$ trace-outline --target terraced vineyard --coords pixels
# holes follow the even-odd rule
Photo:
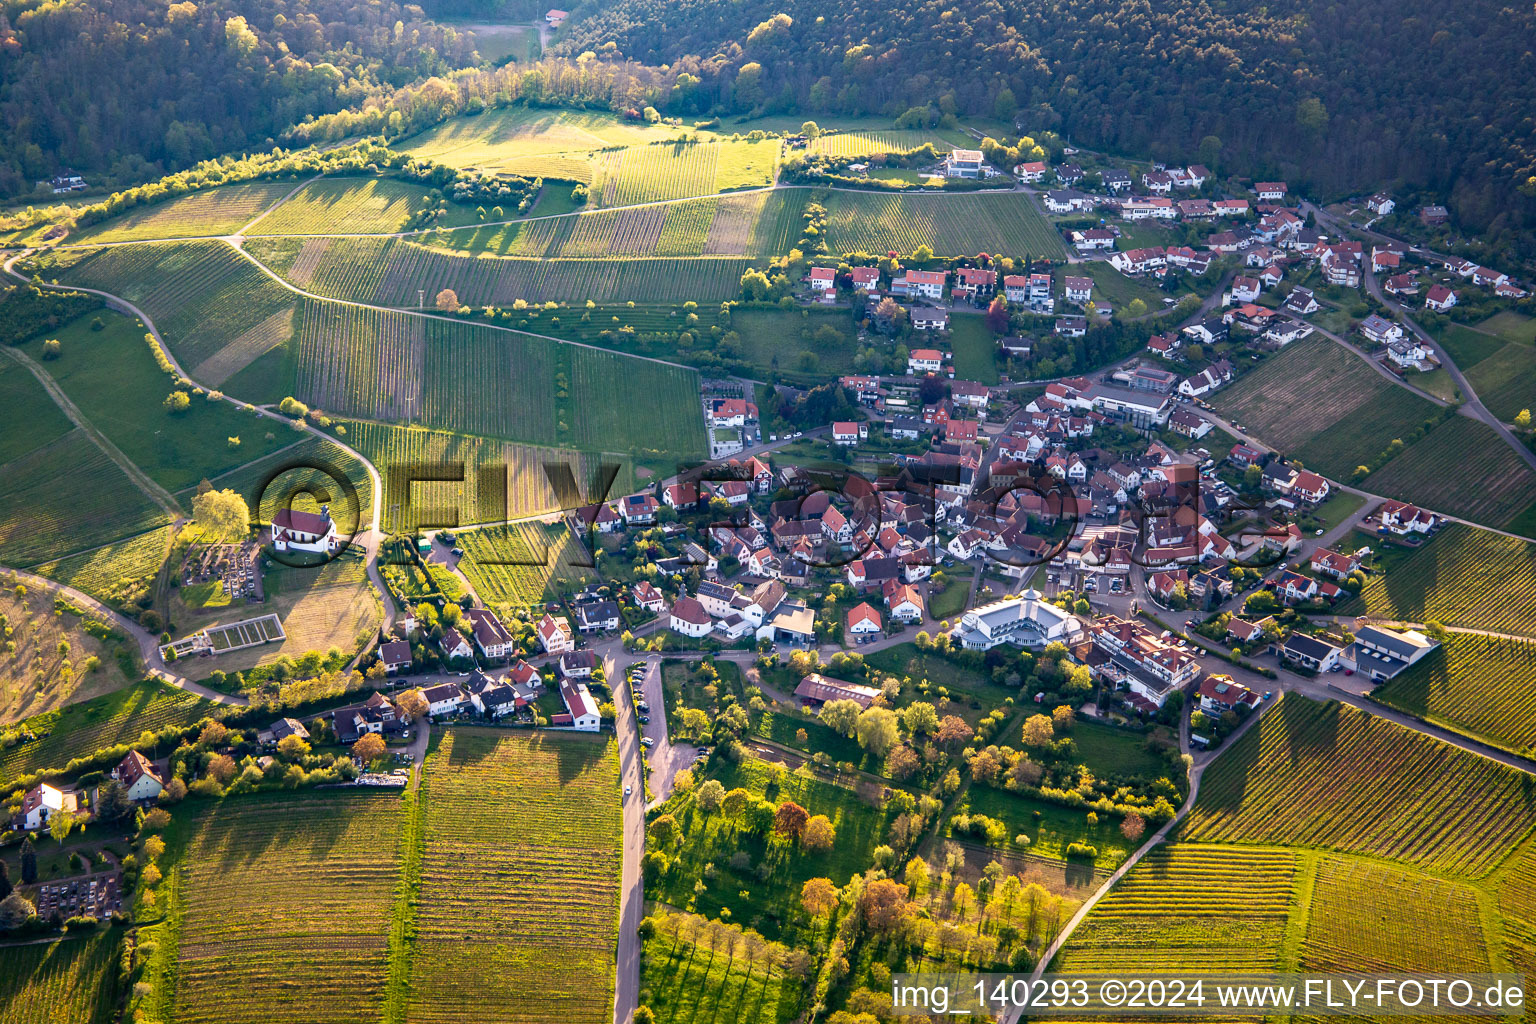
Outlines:
[[[1529,976],[1536,971],[1536,843],[1529,843],[1507,867],[1497,889],[1498,910],[1502,913],[1506,941],[1505,949],[1512,968]]]
[[[388,532],[412,529],[421,522],[462,523],[491,522],[577,506],[590,499],[601,476],[602,464],[619,467],[611,493],[624,494],[633,487],[632,464],[627,458],[516,444],[475,436],[371,423],[347,423],[348,439],[376,467],[384,479],[386,516],[382,526]],[[549,482],[544,466],[567,465],[580,493],[557,494]],[[454,480],[410,480],[412,474],[454,476]],[[411,522],[406,510],[414,509],[427,519]]]
[[[511,525],[463,532],[456,537],[465,554],[459,566],[483,601],[490,605],[535,609],[551,598],[550,582],[557,579],[566,590],[578,588],[594,574],[583,563],[590,561],[564,526],[538,523],[520,523]]]
[[[59,942],[0,946],[0,1020],[8,1024],[105,1024],[117,1020],[121,931],[114,929],[82,938],[70,938]]]
[[[339,178],[310,182],[255,226],[253,234],[315,234],[392,232],[402,230],[413,216],[436,205],[424,187],[403,182],[374,178]],[[451,211],[459,220],[472,219],[472,211],[452,206]]]
[[[566,348],[571,357],[571,400],[561,411],[559,424],[571,428],[562,439],[585,450],[628,450],[641,457],[659,459],[703,454],[705,441],[703,414],[696,397],[699,392],[698,371],[674,365],[633,359],[619,354],[591,348]]]
[[[1536,812],[1536,796],[1526,775],[1341,704],[1317,703],[1290,694],[1207,771],[1196,805],[1181,827],[1180,835],[1188,841],[1251,844],[1287,843],[1398,859],[1438,871],[1476,877],[1490,870],[1529,828]]]
[[[1443,528],[1437,537],[1397,560],[1388,571],[1370,575],[1359,596],[1340,607],[1341,612],[1422,623],[1432,620],[1448,625],[1508,633],[1536,636],[1536,603],[1510,599],[1509,595],[1536,593],[1536,544],[1454,523]]]
[[[216,712],[219,706],[192,694],[155,681],[147,681],[123,690],[31,718],[23,725],[38,738],[0,750],[0,784],[42,769],[63,767],[72,759],[104,748],[137,740],[144,731],[154,731],[168,725],[189,725]]]
[[[1497,746],[1528,755],[1536,751],[1536,642],[1452,632],[1442,647],[1373,692],[1376,699],[1420,717],[1478,737]]]
[[[608,1024],[612,1019],[621,847],[617,745],[601,738],[547,733],[533,735],[455,728],[444,731],[424,765],[421,891],[410,976],[413,995],[405,1019],[426,1024],[493,1019],[513,1024],[567,1021],[576,1024]]]
[[[1309,972],[1383,974],[1437,971],[1472,973],[1489,971],[1488,953],[1476,895],[1470,887],[1388,865],[1355,858],[1320,857],[1308,925],[1300,956],[1302,969]]]
[[[452,289],[464,304],[509,306],[516,300],[573,302],[627,300],[654,302],[717,302],[737,295],[741,276],[750,264],[746,259],[727,257],[625,261],[600,259],[546,259],[471,257],[396,239],[333,239],[311,268],[309,290],[331,298],[402,307],[416,307],[424,297],[428,302],[444,288]]]
[[[1276,450],[1299,457],[1307,467],[1336,479],[1349,479],[1356,466],[1370,461],[1386,450],[1392,440],[1407,435],[1435,411],[1433,404],[1385,380],[1358,357],[1326,338],[1314,338],[1292,344],[1216,395],[1213,403],[1217,409]]]
[[[966,194],[923,196],[834,192],[824,201],[827,211],[826,240],[832,253],[911,253],[920,245],[927,245],[940,256],[971,255],[981,252],[1040,257],[1060,257],[1064,250],[1058,233],[1023,194]]]
[[[1275,970],[1292,906],[1296,899],[1297,857],[1292,851],[1240,849],[1182,844],[1155,849],[1114,887],[1078,927],[1053,963],[1053,970],[1076,972],[1115,972],[1171,970],[1266,973]]]
[[[1536,503],[1536,474],[1487,424],[1457,415],[1438,426],[1370,476],[1363,485],[1370,491],[1420,504],[1438,511],[1497,527],[1506,527]]]
[[[238,230],[288,194],[296,185],[296,181],[265,181],[223,186],[197,191],[133,210],[70,235],[67,241],[72,244],[225,235]]]
[[[84,592],[110,605],[136,615],[140,609],[128,605],[135,595],[147,591],[167,557],[173,528],[166,526],[118,542],[34,567],[32,571],[59,581]]]
[[[397,885],[401,802],[397,791],[314,790],[305,793],[247,796],[235,802],[213,804],[199,817],[176,868],[179,926],[173,1018],[180,1023],[270,1021],[275,1013],[302,1018],[352,1022],[378,1019],[387,969],[388,941]]]
[[[162,526],[170,519],[160,507],[149,500],[83,431],[76,429],[0,467],[5,486],[0,492],[0,563],[26,567]],[[69,466],[69,473],[59,473],[60,466]]]
[[[124,246],[68,256],[73,261],[57,275],[62,282],[104,290],[136,304],[154,321],[179,361],[189,371],[230,347],[231,351],[219,365],[227,377],[286,339],[283,317],[291,317],[296,298],[225,243],[214,241],[188,242]]]

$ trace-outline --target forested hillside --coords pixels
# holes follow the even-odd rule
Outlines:
[[[420,9],[392,2],[359,3],[352,0],[185,0],[169,3],[128,0],[35,3],[0,0],[0,195],[15,195],[67,167],[98,181],[134,182],[246,147],[260,148],[304,116],[340,109],[385,86],[396,86],[471,62],[470,37],[424,20]]]
[[[1531,4],[1365,0],[1351,4],[1306,0],[1280,5],[1247,0],[980,0],[962,5],[926,0],[850,0],[831,7],[817,0],[618,0],[610,5],[579,6],[565,54],[614,45],[627,58],[689,75],[665,97],[667,109],[902,115],[914,107],[1019,120],[1030,130],[1053,129],[1096,147],[1217,163],[1222,171],[1284,177],[1324,192],[1353,190],[1377,183],[1444,190],[1464,225],[1494,230],[1536,222],[1536,188],[1525,184],[1536,171],[1536,60],[1531,46],[1536,20]]]

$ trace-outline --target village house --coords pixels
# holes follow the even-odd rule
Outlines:
[[[637,608],[658,615],[665,607],[664,598],[660,590],[655,587],[650,581],[643,580],[631,587],[631,599]]]
[[[922,307],[910,311],[910,317],[913,329],[917,331],[947,330],[949,326],[949,313],[947,309]]]
[[[1227,712],[1246,708],[1250,711],[1256,709],[1261,701],[1259,695],[1252,690],[1239,684],[1228,675],[1210,675],[1202,679],[1197,690],[1199,707],[1205,714],[1219,717]]]
[[[879,269],[874,267],[855,267],[850,270],[851,287],[856,291],[864,291],[868,295],[874,295],[878,293],[880,274]]]
[[[78,793],[59,789],[46,783],[42,783],[25,792],[19,809],[12,819],[12,828],[20,830],[35,831],[45,827],[50,817],[60,813],[75,813],[79,807]]]
[[[1305,634],[1293,632],[1281,643],[1271,645],[1271,651],[1284,661],[1315,673],[1329,672],[1338,661],[1341,649],[1320,639]]]
[[[572,630],[568,622],[562,618],[558,618],[546,613],[537,625],[536,630],[542,649],[549,654],[559,654],[575,649]]]
[[[422,690],[422,696],[428,705],[427,714],[434,717],[454,714],[460,711],[464,705],[471,703],[468,696],[459,685],[452,683],[442,683]]]
[[[598,732],[601,726],[601,719],[598,707],[585,684],[563,681],[560,685],[560,695],[568,712],[551,716],[550,722],[552,726],[570,728],[577,731]]]
[[[1440,517],[1414,505],[1394,500],[1387,500],[1379,507],[1378,514],[1381,525],[1384,530],[1398,535],[1419,534],[1427,534],[1440,525]]]
[[[1005,298],[1011,303],[1025,303],[1027,299],[1028,282],[1029,278],[1025,275],[1006,275],[1003,280]]]
[[[1458,298],[1457,294],[1447,286],[1440,284],[1434,284],[1428,289],[1425,299],[1425,308],[1444,313],[1457,304]]]
[[[1107,229],[1087,229],[1072,231],[1070,237],[1074,245],[1079,251],[1087,252],[1113,249],[1116,238],[1114,231]]]
[[[700,602],[693,597],[681,596],[672,605],[669,618],[669,628],[682,635],[700,639],[708,634],[712,625],[710,617]]]
[[[942,300],[947,274],[942,271],[930,271],[908,270],[903,276],[893,279],[892,290],[893,294],[906,297],[917,297],[935,301]]]
[[[451,661],[458,659],[468,659],[473,657],[474,649],[472,645],[458,628],[448,628],[444,632],[439,644],[444,659]]]
[[[505,658],[514,652],[514,640],[512,635],[493,612],[483,607],[476,607],[467,610],[464,614],[469,620],[473,637],[483,657],[490,658]]]
[[[408,723],[407,719],[389,699],[376,692],[363,703],[340,708],[330,713],[332,727],[339,741],[350,745],[364,733],[395,734],[404,732]]]
[[[611,600],[600,600],[583,602],[575,607],[575,612],[577,628],[584,633],[589,633],[618,630],[623,622],[617,603]]]
[[[403,639],[398,639],[381,644],[379,650],[380,660],[387,674],[394,675],[411,666],[412,662],[412,654],[409,642]]]
[[[813,292],[822,293],[828,293],[835,292],[836,286],[836,272],[834,268],[812,267],[808,275],[808,281]]]
[[[1073,189],[1049,190],[1045,195],[1043,201],[1046,208],[1053,213],[1065,213],[1089,209],[1094,205],[1091,197],[1079,191]]]
[[[1255,302],[1261,294],[1262,288],[1261,282],[1257,278],[1239,275],[1235,278],[1229,291],[1224,298],[1223,305],[1230,305],[1234,303],[1248,303]]]
[[[1360,332],[1368,339],[1378,344],[1383,344],[1403,338],[1403,330],[1401,326],[1374,313],[1366,317],[1359,325]]]
[[[1312,290],[1304,287],[1296,286],[1292,290],[1281,307],[1287,311],[1299,315],[1308,315],[1321,309]]]
[[[851,700],[864,709],[868,709],[881,694],[879,688],[832,679],[813,672],[806,675],[797,686],[794,693],[804,707],[815,708],[834,700]]]
[[[867,424],[861,422],[845,421],[840,421],[832,423],[831,434],[832,440],[835,444],[843,446],[854,446],[862,439],[867,437]]]
[[[1393,678],[1441,645],[1415,630],[1395,630],[1373,625],[1364,625],[1356,631],[1354,641],[1340,652],[1339,660],[1344,668],[1354,670],[1378,683]]]
[[[1259,182],[1254,185],[1254,191],[1258,200],[1268,202],[1282,202],[1288,189],[1285,182]]]
[[[883,635],[883,627],[880,613],[866,602],[862,602],[847,613],[845,627],[845,635],[857,644],[866,643]]]
[[[1013,173],[1022,181],[1028,183],[1038,183],[1042,181],[1048,172],[1048,165],[1042,161],[1034,161],[1017,164]]]
[[[1377,193],[1369,198],[1365,205],[1371,212],[1381,217],[1389,216],[1395,209],[1395,202],[1387,193]]]
[[[923,599],[915,586],[893,579],[885,582],[882,587],[882,597],[892,618],[903,623],[914,623],[922,620],[924,613]]]
[[[1360,560],[1355,555],[1347,555],[1324,548],[1320,548],[1313,552],[1309,563],[1313,571],[1330,576],[1337,580],[1343,580],[1360,568]]]
[[[134,802],[154,800],[165,787],[166,781],[160,772],[149,759],[136,750],[130,750],[112,773],[126,793],[127,797]],[[297,733],[302,733],[303,738],[308,738],[308,731],[295,722]],[[291,719],[284,719],[280,722],[291,722]]]
[[[963,267],[956,271],[956,282],[952,289],[952,293],[955,297],[976,298],[990,296],[995,292],[997,275],[995,270],[977,268]]]
[[[909,354],[908,365],[908,375],[919,375],[927,373],[937,373],[942,369],[944,356],[942,352],[932,349],[912,349]]]
[[[1080,306],[1086,306],[1091,299],[1093,284],[1092,278],[1084,277],[1067,276],[1064,280],[1064,294],[1068,301]]]
[[[951,151],[943,163],[945,177],[953,178],[976,179],[982,177],[985,172],[983,156],[979,150],[957,149]]]

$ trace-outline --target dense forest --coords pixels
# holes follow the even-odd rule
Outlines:
[[[556,53],[614,53],[648,66],[666,65],[674,84],[656,105],[666,113],[747,111],[937,116],[947,112],[1017,121],[1026,131],[1054,130],[1098,148],[1177,159],[1202,159],[1222,172],[1280,177],[1328,195],[1384,185],[1446,196],[1462,224],[1493,233],[1536,225],[1536,106],[1536,19],[1531,6],[1479,0],[1455,4],[1422,0],[1302,0],[1280,6],[1251,0],[977,0],[960,6],[932,0],[849,0],[831,7],[817,0],[619,0],[578,6],[569,38]]]
[[[210,157],[266,145],[299,119],[359,103],[366,95],[473,62],[470,37],[426,20],[420,8],[394,3],[345,0],[187,0],[169,3],[134,0],[35,3],[0,0],[0,195],[17,195],[67,167],[87,175],[94,182],[126,183],[153,178]]]

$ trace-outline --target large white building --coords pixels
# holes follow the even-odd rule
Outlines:
[[[314,513],[285,509],[278,511],[273,518],[271,528],[273,547],[280,552],[289,552],[293,551],[320,554],[333,554],[342,546],[335,524],[330,515],[327,507],[322,506],[320,513]]]
[[[966,613],[949,635],[968,650],[987,650],[1002,643],[1031,648],[1042,648],[1053,642],[1072,643],[1080,639],[1084,630],[1081,620],[1071,613],[1044,600],[1040,592],[1032,589],[1015,598],[1004,600],[976,608]]]

